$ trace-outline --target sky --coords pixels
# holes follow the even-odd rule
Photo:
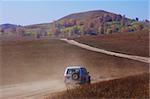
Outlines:
[[[129,18],[135,19],[137,17],[141,20],[150,19],[149,14],[149,6],[150,4],[149,0],[0,0],[0,24],[8,23],[20,25],[26,25],[44,23],[48,23],[53,21],[70,14],[80,12],[95,10],[103,10],[119,14],[124,15]]]

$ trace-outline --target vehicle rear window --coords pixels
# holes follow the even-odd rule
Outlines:
[[[80,69],[76,68],[78,69],[74,68],[76,69],[69,69],[67,70],[67,74],[78,73],[80,72]]]

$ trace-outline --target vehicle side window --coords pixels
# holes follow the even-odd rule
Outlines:
[[[88,74],[87,70],[85,68],[81,68],[82,73],[86,75]]]

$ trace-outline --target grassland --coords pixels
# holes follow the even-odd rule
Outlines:
[[[113,80],[100,82],[89,85],[87,85],[79,86],[73,89],[69,89],[66,91],[61,92],[56,94],[47,95],[46,94],[45,99],[149,99],[149,74],[147,73],[144,74],[136,75]]]

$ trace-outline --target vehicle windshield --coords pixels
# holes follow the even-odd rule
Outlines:
[[[68,69],[67,74],[78,73],[80,72],[80,69],[78,68],[74,68],[72,69]]]

